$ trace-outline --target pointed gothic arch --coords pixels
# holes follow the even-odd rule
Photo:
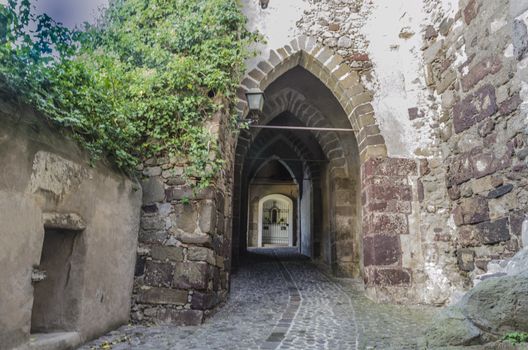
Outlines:
[[[252,88],[259,88],[266,93],[266,102],[261,122],[266,124],[278,114],[287,112],[299,118],[308,127],[351,127],[354,131],[344,136],[330,132],[313,132],[322,151],[328,162],[317,178],[320,182],[319,195],[315,201],[323,203],[322,215],[331,218],[332,223],[318,229],[330,232],[323,243],[314,240],[312,251],[323,250],[331,256],[328,262],[335,273],[363,277],[369,286],[378,291],[377,286],[398,285],[411,283],[410,271],[402,267],[401,239],[390,232],[385,232],[381,226],[383,220],[407,220],[408,213],[393,213],[379,206],[379,195],[372,191],[378,190],[377,175],[392,177],[390,168],[394,164],[394,172],[409,171],[409,175],[415,172],[416,164],[400,159],[388,158],[385,141],[380,131],[372,105],[373,93],[367,89],[361,81],[359,72],[353,69],[347,60],[332,51],[317,44],[315,39],[301,36],[279,49],[270,51],[269,57],[255,64],[248,71],[237,91],[238,102],[237,107],[239,113],[244,119],[249,115],[244,93]],[[338,126],[330,119],[328,114],[311,101],[314,97],[303,96],[302,88],[288,89],[284,81],[296,74],[308,74],[329,92],[341,112]],[[246,156],[261,130],[246,130],[240,134],[236,148],[234,197],[240,189],[236,187],[242,177]],[[233,207],[234,261],[240,247],[236,247],[237,213],[242,209],[235,199]]]

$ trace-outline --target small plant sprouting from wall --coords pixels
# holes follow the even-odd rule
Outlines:
[[[235,0],[114,0],[102,16],[98,25],[86,27],[82,30],[68,30],[46,15],[34,15],[30,0],[9,0],[7,5],[0,5],[0,89],[9,91],[35,107],[52,122],[65,130],[90,152],[94,160],[104,157],[110,158],[121,168],[130,172],[144,159],[163,154],[183,155],[190,163],[185,174],[196,179],[199,187],[206,187],[222,164],[221,157],[211,157],[217,150],[216,138],[205,129],[204,122],[222,107],[234,116],[235,91],[244,68],[244,60],[251,54],[247,47],[258,38],[245,29],[246,20]],[[227,101],[227,105],[219,105],[220,100]]]
[[[524,343],[528,343],[528,333],[522,332],[511,332],[504,335],[503,340],[507,341],[514,345]]]

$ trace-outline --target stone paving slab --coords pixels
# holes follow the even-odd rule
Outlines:
[[[129,325],[112,332],[79,348],[80,350],[103,349],[212,349],[407,349],[417,349],[418,338],[437,310],[433,308],[374,304],[364,295],[362,282],[349,279],[335,279],[323,273],[313,264],[290,249],[269,249],[260,251],[252,251],[232,279],[231,294],[227,303],[201,326],[187,327]]]

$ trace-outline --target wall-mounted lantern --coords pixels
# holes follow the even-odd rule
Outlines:
[[[269,1],[270,0],[259,0],[260,5],[262,9],[266,9],[268,7]]]
[[[246,97],[249,109],[252,112],[260,113],[263,111],[264,101],[264,94],[261,90],[257,88],[249,89],[246,93]]]
[[[258,116],[262,113],[264,105],[264,92],[257,88],[253,88],[246,92],[246,98],[248,106],[250,113],[250,118],[253,124],[254,123],[258,122]]]

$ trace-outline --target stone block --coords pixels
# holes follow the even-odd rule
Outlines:
[[[471,158],[473,173],[473,177],[480,178],[493,173],[496,171],[495,164],[496,166],[495,160],[495,156],[490,153],[476,153]]]
[[[151,246],[151,255],[153,259],[163,261],[167,259],[174,261],[183,261],[183,247],[158,246]]]
[[[207,263],[203,262],[184,262],[180,263],[177,263],[174,272],[174,277],[173,284],[176,288],[185,289],[206,289],[207,287],[209,274],[208,273],[209,269]]]
[[[441,78],[438,82],[436,88],[437,86],[437,92],[440,94],[444,93],[456,80],[457,78],[457,74],[455,70],[453,69],[447,69],[444,74],[442,74]]]
[[[158,215],[154,215],[156,216],[142,216],[141,219],[141,228],[144,230],[164,230],[166,227],[166,223],[165,218]]]
[[[407,185],[388,186],[384,185],[369,185],[365,190],[366,195],[367,203],[372,202],[376,202],[380,201],[385,202],[390,200],[405,201],[412,201],[412,191],[411,186]]]
[[[174,167],[163,171],[161,176],[163,177],[161,178],[171,178],[182,177],[182,176],[184,173],[184,168],[182,167]]]
[[[213,233],[216,226],[216,207],[214,202],[207,200],[200,203],[199,223],[200,231],[203,233]]]
[[[203,321],[203,311],[199,310],[191,310],[183,309],[185,310],[165,309],[159,309],[157,315],[157,319],[163,322],[168,323],[175,326],[193,326],[200,325]]]
[[[397,213],[406,214],[411,214],[412,208],[411,202],[405,201],[390,200],[388,201],[369,203],[366,205],[366,209],[369,212]]]
[[[150,286],[165,287],[170,287],[172,283],[173,269],[172,265],[169,263],[160,263],[151,261],[147,261],[145,268],[145,284]]]
[[[183,204],[179,203],[174,206],[174,213],[171,217],[173,224],[179,229],[185,232],[189,233],[193,233],[197,230],[198,216],[198,212],[193,204]]]
[[[333,51],[329,49],[325,48],[324,48],[318,52],[315,57],[319,62],[323,64],[329,59],[333,56]]]
[[[448,188],[448,194],[450,199],[454,201],[460,199],[461,195],[461,191],[459,186],[455,185],[453,186]]]
[[[371,104],[370,103],[366,103],[357,107],[355,110],[356,116],[359,117],[364,115],[368,115],[374,112],[374,110]]]
[[[482,60],[469,70],[468,74],[462,78],[462,87],[464,92],[467,92],[488,75],[497,73],[502,67],[502,62],[500,57],[496,56],[491,56]]]
[[[138,293],[137,299],[139,303],[156,304],[186,305],[188,299],[188,291],[184,290],[179,290],[167,288],[141,288]]]
[[[352,263],[354,260],[354,256],[355,248],[354,241],[350,238],[350,234],[346,235],[346,231],[343,235],[339,235],[336,241],[336,258],[339,263]]]
[[[476,224],[485,221],[489,220],[489,210],[488,203],[486,199],[480,196],[476,196],[472,198],[463,199],[459,205],[453,210],[454,220],[456,225],[459,226],[469,224]]]
[[[176,239],[185,244],[194,244],[207,246],[211,246],[212,242],[211,236],[207,234],[199,233],[190,233],[179,231],[172,231],[172,236]]]
[[[408,234],[409,232],[407,216],[405,214],[401,214],[375,213],[371,213],[365,217],[363,224],[363,231],[365,235],[395,235]]]
[[[212,246],[214,251],[217,255],[221,255],[224,256],[224,241],[222,237],[215,234],[212,240]]]
[[[191,261],[200,261],[209,263],[211,265],[215,265],[215,258],[213,250],[203,247],[189,247],[187,251],[187,259]]]
[[[134,275],[137,277],[137,276],[141,276],[145,273],[146,257],[142,256],[138,256],[136,260],[135,269]]]
[[[216,291],[220,290],[221,286],[221,278],[220,269],[216,267],[211,268],[211,272],[213,276],[213,290]]]
[[[491,116],[497,112],[498,108],[496,102],[495,88],[489,84],[482,87],[472,94],[470,94],[464,99],[456,104],[453,109],[453,123],[455,132],[459,133],[467,129],[479,122]]]
[[[202,190],[197,191],[193,191],[190,187],[186,186],[173,186],[166,189],[165,191],[166,201],[181,200],[186,199],[190,200],[213,199],[214,197],[214,192],[211,188],[207,188]]]
[[[185,184],[185,180],[184,178],[180,176],[175,176],[177,177],[170,177],[166,179],[166,184],[169,186],[181,186]],[[165,193],[167,193],[166,191]]]
[[[423,54],[425,63],[428,64],[432,63],[438,56],[439,53],[443,46],[444,41],[443,40],[439,40],[435,42],[425,50]]]
[[[464,9],[463,11],[464,19],[466,24],[469,25],[472,21],[478,14],[480,7],[480,6],[477,0],[470,0],[468,4]]]
[[[202,310],[206,310],[211,309],[219,303],[220,301],[216,293],[212,292],[201,292],[195,291],[192,296],[191,305],[192,309]]]
[[[469,272],[474,270],[475,266],[475,253],[473,250],[469,249],[458,249],[457,252],[457,261],[459,268],[463,271]]]
[[[454,23],[454,19],[452,18],[446,17],[441,23],[439,27],[439,33],[444,36],[447,36],[451,28]]]
[[[265,61],[260,61],[257,65],[257,66],[264,74],[268,74],[273,68],[273,67],[269,62]]]
[[[146,243],[156,243],[161,244],[167,239],[168,233],[164,230],[158,231],[154,230],[140,230],[139,235],[139,242]]]
[[[475,226],[463,226],[459,228],[458,233],[458,243],[463,247],[473,247],[478,246],[481,244],[477,235],[477,231]]]
[[[148,167],[143,170],[143,175],[149,177],[161,176],[162,171],[161,167],[157,166],[153,166],[155,167]]]
[[[494,188],[493,181],[493,176],[487,176],[475,180],[470,183],[471,189],[473,193],[478,194],[483,194],[488,192]]]
[[[158,212],[158,208],[157,204],[147,204],[142,206],[142,212],[145,214],[154,214]]]
[[[365,267],[373,265],[377,266],[392,265],[398,263],[401,259],[401,251],[400,240],[398,236],[374,235],[376,236],[368,236],[363,239],[364,262]]]
[[[510,97],[506,100],[501,103],[499,109],[500,114],[504,116],[508,115],[516,111],[521,103],[522,103],[522,100],[520,96],[520,93],[515,93],[514,95]]]
[[[514,192],[511,192],[501,197],[489,200],[490,218],[494,220],[508,216],[508,213],[522,207],[518,199],[518,198]]]
[[[413,176],[418,174],[417,165],[415,161],[410,159],[400,158],[371,158],[366,161],[362,166],[362,174],[364,178],[376,175],[391,176]]]
[[[409,120],[413,120],[417,119],[422,118],[425,116],[424,112],[417,108],[418,107],[415,107],[408,109]]]
[[[489,221],[478,224],[476,227],[478,239],[481,242],[485,244],[494,244],[510,240],[509,220],[510,219],[506,217],[492,222]]]
[[[367,283],[369,284],[390,286],[407,285],[411,283],[411,275],[409,271],[397,268],[392,269],[374,269],[370,271],[367,277]]]
[[[512,41],[514,49],[514,54],[517,60],[522,60],[525,56],[528,51],[528,30],[525,21],[521,20],[515,19],[513,23]]]
[[[424,186],[422,181],[418,179],[417,184],[418,200],[420,203],[424,201],[425,197]]]
[[[437,31],[435,30],[434,26],[430,25],[427,25],[424,32],[424,36],[423,34],[425,40],[430,40],[436,38],[438,35]]]
[[[165,200],[165,191],[163,183],[159,177],[150,177],[141,181],[141,184],[143,192],[143,203],[146,204],[158,202],[161,202]]]
[[[472,158],[469,153],[465,153],[455,157],[451,158],[448,165],[447,174],[447,184],[449,188],[455,185],[459,185],[467,181],[473,177],[473,167]]]
[[[514,235],[518,237],[521,237],[522,233],[522,226],[523,222],[526,218],[527,212],[528,214],[528,209],[524,209],[526,210],[519,210],[511,212],[510,212],[509,216],[510,222],[510,229],[511,235]]]
[[[488,199],[492,199],[501,197],[510,192],[513,190],[513,185],[511,184],[507,184],[500,186],[493,190],[489,192],[487,197]]]

